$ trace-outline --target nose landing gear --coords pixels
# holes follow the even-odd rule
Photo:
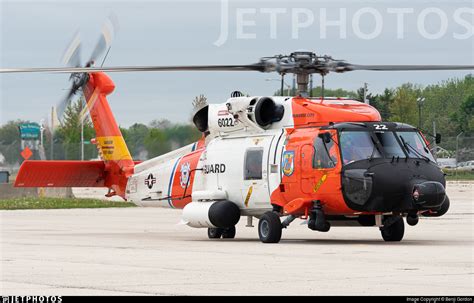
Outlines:
[[[389,216],[385,216],[384,220],[383,221],[383,225],[380,229],[383,239],[388,242],[395,242],[400,241],[403,239],[404,233],[404,221],[402,216],[396,215],[391,215]]]

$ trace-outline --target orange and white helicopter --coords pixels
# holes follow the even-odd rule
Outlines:
[[[379,226],[384,241],[401,241],[404,234],[404,216],[409,225],[417,225],[419,216],[441,216],[447,212],[450,203],[445,191],[445,178],[429,150],[429,143],[417,128],[403,123],[383,122],[378,111],[370,105],[353,100],[334,98],[308,98],[309,78],[311,74],[326,75],[331,72],[340,73],[359,70],[376,71],[459,70],[474,69],[472,65],[455,66],[425,65],[356,65],[306,51],[298,51],[290,54],[262,58],[258,63],[247,65],[146,66],[129,67],[94,67],[93,63],[104,48],[102,40],[85,68],[78,65],[78,44],[69,51],[71,68],[18,68],[0,69],[1,73],[32,72],[71,73],[72,87],[65,100],[69,101],[76,92],[82,91],[96,134],[95,143],[100,151],[103,161],[24,161],[14,184],[18,187],[105,187],[109,189],[108,196],[117,195],[140,206],[177,208],[182,210],[182,223],[194,228],[207,228],[209,238],[235,238],[235,226],[242,216],[246,216],[250,227],[254,217],[259,219],[258,232],[260,240],[265,243],[279,243],[284,228],[297,218],[307,220],[308,229],[324,232],[337,225]],[[193,120],[203,137],[197,142],[152,159],[138,163],[133,160],[106,99],[114,90],[114,83],[105,72],[140,72],[144,71],[243,71],[276,72],[281,75],[296,74],[298,89],[297,97],[257,96],[247,97],[235,91],[227,101],[220,104],[209,104],[203,99],[195,99]]]

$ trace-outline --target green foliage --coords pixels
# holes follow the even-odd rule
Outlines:
[[[392,121],[401,122],[416,126],[418,124],[418,120],[417,99],[420,94],[420,88],[412,84],[407,83],[396,89],[394,94],[393,99],[389,107],[391,114],[389,119]]]
[[[474,78],[471,74],[462,79],[450,79],[435,85],[431,85],[425,88],[421,93],[426,100],[423,106],[423,118],[422,129],[430,129],[432,126],[432,121],[436,121],[437,129],[441,132],[443,136],[452,136],[454,137],[462,131],[464,131],[466,136],[473,135],[474,131],[472,122],[473,112],[469,111],[468,98],[474,95]],[[463,105],[464,101],[467,104]]]
[[[337,89],[333,89],[325,88],[324,92],[324,96],[327,97],[339,97],[344,98],[342,97],[353,98],[357,98],[357,93],[339,88]],[[314,97],[318,97],[322,96],[322,86],[318,86],[312,89],[312,96]],[[286,89],[284,91],[284,96],[291,95],[289,96],[293,96],[297,93],[291,89],[290,90]],[[274,96],[280,96],[280,90],[279,90],[274,93]]]
[[[156,128],[151,128],[148,133],[144,140],[144,145],[148,152],[149,158],[155,157],[165,153],[171,150],[171,145],[167,138],[167,134],[163,130]]]
[[[146,125],[139,123],[135,123],[127,129],[121,128],[122,134],[124,138],[130,152],[133,158],[137,160],[144,160],[143,154],[147,152],[144,145],[145,138],[149,135],[149,129]]]
[[[80,114],[83,108],[84,104],[80,98],[77,102],[69,104],[65,111],[62,124],[55,133],[55,142],[61,142],[62,144],[64,155],[63,157],[58,156],[58,149],[56,152],[55,159],[62,158],[66,159],[77,160],[81,158],[81,127]],[[89,141],[95,137],[95,131],[89,119],[84,119],[84,141]],[[84,158],[88,159],[96,157],[96,151],[91,148],[84,149]]]
[[[60,209],[83,208],[99,208],[122,207],[134,207],[135,205],[131,203],[123,202],[116,202],[93,199],[62,198],[44,198],[27,197],[23,198],[19,198],[0,200],[0,209],[5,210],[28,209]]]
[[[390,109],[394,101],[395,91],[391,89],[386,88],[383,94],[379,95],[375,95],[369,94],[368,93],[367,98],[369,101],[370,105],[371,105],[377,109],[381,115],[383,121],[388,121],[390,118],[392,114]]]
[[[12,164],[21,162],[22,158],[20,154],[21,143],[20,136],[19,125],[26,122],[21,120],[14,121],[10,121],[1,127],[0,128],[0,144],[2,148],[1,152],[5,158],[5,162]]]
[[[161,155],[172,150],[199,140],[201,133],[193,125],[177,124],[173,124],[167,120],[155,120],[150,123],[149,130],[143,141],[145,147],[148,152],[148,158],[149,158]]]

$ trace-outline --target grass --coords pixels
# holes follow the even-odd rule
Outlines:
[[[8,210],[31,209],[60,209],[83,208],[99,208],[122,207],[134,207],[134,204],[126,202],[114,202],[95,199],[87,199],[65,198],[41,198],[28,197],[24,198],[19,198],[0,200],[0,210]]]
[[[444,171],[447,175],[446,176],[446,180],[449,181],[455,181],[470,180],[474,180],[474,172],[464,171],[460,171],[446,170]]]

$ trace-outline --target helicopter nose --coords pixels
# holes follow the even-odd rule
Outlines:
[[[380,162],[369,165],[362,163],[357,164],[344,170],[342,176],[342,185],[345,200],[347,205],[352,209],[360,211],[369,211],[386,212],[397,211],[404,212],[408,211],[437,209],[442,205],[446,195],[444,188],[444,177],[441,171],[430,163],[410,163],[410,161],[405,161],[398,163],[392,163],[381,160]]]
[[[443,203],[445,199],[446,195],[445,188],[441,183],[433,181],[429,181],[414,185],[413,192],[412,196],[415,203],[419,209],[432,209],[440,207]]]

